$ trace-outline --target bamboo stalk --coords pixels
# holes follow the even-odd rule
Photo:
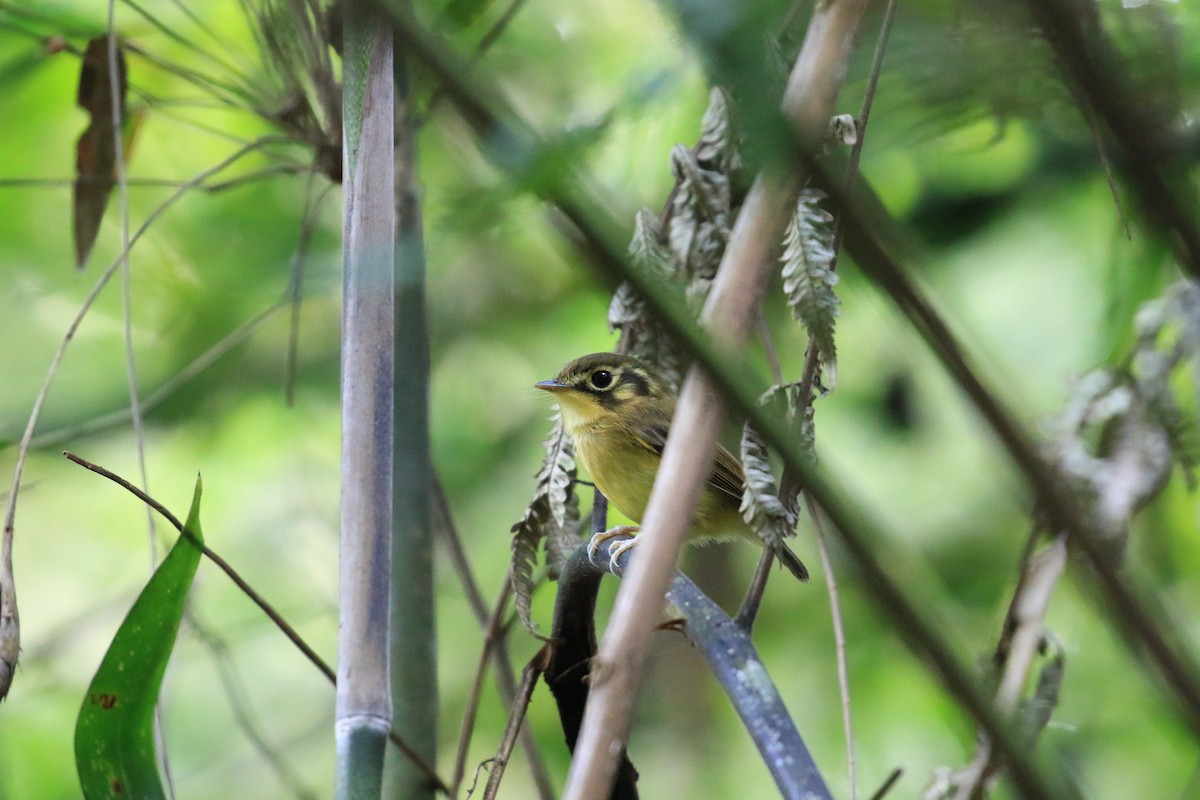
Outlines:
[[[405,60],[397,55],[392,66],[396,92],[393,202],[396,210],[395,297],[397,381],[394,400],[396,432],[394,451],[391,616],[391,687],[394,704],[392,723],[396,732],[414,745],[426,763],[436,764],[438,703],[431,507],[435,484],[431,468],[429,432],[429,379],[430,365],[425,292],[425,258],[421,208],[417,186],[416,147]],[[386,796],[404,800],[431,800],[435,790],[427,775],[405,758],[394,758],[385,772]]]
[[[344,5],[344,228],[343,235],[344,279],[342,347],[342,469],[339,651],[335,735],[336,745],[336,799],[380,798],[384,752],[393,712],[388,665],[389,574],[392,521],[392,477],[394,330],[393,270],[395,215],[393,200],[393,88],[391,31],[364,0]]]

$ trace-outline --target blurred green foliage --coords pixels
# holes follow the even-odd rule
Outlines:
[[[867,136],[862,171],[906,232],[906,260],[1000,393],[1033,428],[1061,409],[1073,377],[1128,351],[1135,308],[1177,277],[1165,251],[1143,231],[1129,196],[1114,204],[1091,131],[1059,81],[1050,51],[1011,4],[919,0],[901,5]],[[609,295],[535,201],[489,167],[445,100],[425,117],[419,140],[429,270],[434,458],[485,594],[498,593],[508,562],[508,530],[528,500],[550,409],[531,387],[573,356],[613,345],[604,320]],[[205,475],[208,541],[250,579],[330,661],[335,656],[338,471],[339,202],[336,189],[321,205],[304,269],[294,405],[284,404],[290,312],[271,313],[248,338],[147,413],[149,491],[180,512],[198,469]],[[838,389],[817,403],[817,447],[826,466],[891,532],[882,559],[970,664],[993,648],[1030,524],[1027,492],[988,432],[890,304],[847,262],[841,266]],[[132,478],[137,462],[128,423],[45,442],[28,463],[18,511],[15,561],[24,635],[21,669],[0,717],[0,798],[77,798],[70,734],[81,696],[120,620],[150,572],[145,513],[135,500],[57,455],[64,446]],[[71,51],[105,29],[102,6],[68,1],[0,5],[0,342],[0,441],[17,440],[55,349],[85,295],[120,247],[114,199],[86,272],[73,270],[69,201],[75,141],[87,121],[73,103],[80,61]],[[665,7],[637,0],[578,5],[529,0],[479,64],[539,131],[592,173],[630,224],[636,207],[660,208],[671,186],[667,157],[673,143],[693,143],[708,94],[706,63]],[[328,183],[302,173],[312,150],[297,143],[264,146],[214,178],[248,180],[215,191],[193,190],[154,224],[132,252],[133,327],[141,392],[147,396],[246,321],[286,300],[305,208]],[[332,784],[332,689],[215,569],[203,564],[189,611],[228,647],[246,699],[235,709],[211,645],[185,624],[163,692],[172,772],[181,797],[276,797],[296,794],[238,723],[245,716],[318,797]],[[286,85],[267,67],[239,2],[145,5],[176,39],[130,5],[117,5],[119,31],[144,54],[129,53],[130,106],[146,114],[128,166],[134,228],[175,189],[147,181],[184,182],[276,128],[268,120],[288,102]],[[1117,638],[1078,564],[1055,595],[1048,622],[1068,651],[1064,698],[1040,747],[1069,765],[1091,798],[1187,797],[1197,749],[1154,678]],[[973,728],[865,599],[852,574],[841,574],[861,792],[870,793],[895,766],[906,770],[894,796],[915,796],[935,767],[965,764],[975,743]],[[630,747],[646,797],[768,797],[774,789],[733,714],[686,644],[661,633]],[[755,637],[835,795],[846,796],[845,760],[828,604],[819,574],[809,587],[773,581]],[[1140,8],[1100,7],[1101,20],[1125,54],[1140,97],[1190,147],[1200,71],[1200,10],[1155,0]],[[114,281],[85,318],[56,377],[38,433],[49,434],[128,407],[119,287]],[[1177,478],[1134,527],[1127,571],[1185,619],[1200,600],[1196,502]],[[443,774],[447,771],[481,641],[452,570],[439,558]],[[757,555],[752,548],[722,546],[690,552],[684,567],[728,607],[736,604]],[[505,3],[428,3],[417,9],[464,55],[505,12]],[[550,698],[539,689],[528,718],[559,781],[568,763]],[[805,342],[774,290],[767,309],[786,374],[798,378]],[[467,770],[493,755],[506,717],[489,680]],[[839,110],[858,112],[878,14],[867,19]],[[754,41],[718,66],[735,72],[745,52],[792,54],[808,10],[802,3],[769,46]],[[519,749],[501,796],[532,797]],[[183,72],[192,69],[241,89],[215,97]],[[811,531],[802,526],[797,548],[810,566],[817,563]],[[516,632],[513,656],[523,664],[539,643]],[[553,591],[535,596],[534,615],[548,622]],[[414,83],[419,100],[435,89],[416,65]],[[6,475],[16,460],[11,446],[0,457]],[[688,4],[715,13],[722,3]]]

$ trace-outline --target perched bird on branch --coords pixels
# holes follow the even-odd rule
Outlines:
[[[565,431],[571,437],[578,459],[602,493],[625,516],[638,523],[643,518],[675,412],[676,399],[667,385],[639,359],[613,353],[594,353],[568,362],[553,379],[537,383],[535,387],[553,393],[559,404]],[[741,537],[762,544],[739,512],[746,480],[739,460],[718,443],[713,464],[692,521],[688,539],[699,543]],[[793,551],[781,543],[775,554],[801,582],[809,579],[806,568]],[[594,535],[588,547],[593,559],[599,545],[613,536],[637,532],[637,527],[620,526]],[[614,549],[614,557],[636,543],[636,537]]]

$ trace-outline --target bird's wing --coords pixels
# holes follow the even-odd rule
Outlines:
[[[744,490],[744,474],[740,462],[725,448],[718,443],[715,455],[713,466],[709,476],[709,484],[719,491],[730,496],[740,503]]]
[[[669,429],[666,424],[651,423],[637,428],[635,432],[639,444],[661,456],[664,449]]]
[[[708,477],[708,484],[718,491],[740,502],[743,495],[744,485],[744,475],[740,462],[725,448],[718,443],[712,468]],[[659,455],[663,453],[669,429],[667,424],[650,424],[640,427],[637,431],[638,442]]]

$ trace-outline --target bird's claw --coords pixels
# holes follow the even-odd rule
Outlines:
[[[605,568],[603,564],[598,561],[600,548],[610,539],[620,536],[631,536],[628,540],[617,545],[610,551],[608,568],[611,570],[619,556],[632,548],[637,540],[633,535],[641,529],[637,526],[617,526],[607,530],[593,534],[587,546],[587,552],[589,560],[594,566]]]

